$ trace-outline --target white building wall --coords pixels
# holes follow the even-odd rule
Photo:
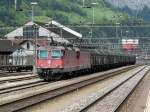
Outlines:
[[[32,65],[34,60],[33,59],[33,53],[34,55],[33,51],[30,51],[22,49],[20,53],[20,50],[17,50],[14,52],[13,53],[11,56],[12,56],[12,64],[15,65]]]
[[[29,41],[25,42],[19,46],[26,50],[31,51],[35,50],[34,49],[34,44],[32,42]],[[27,48],[27,43],[29,43],[30,49]]]

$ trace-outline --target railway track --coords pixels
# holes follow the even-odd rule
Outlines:
[[[0,77],[5,77],[14,76],[27,75],[32,74],[32,72],[16,72],[12,73],[5,71],[0,71]]]
[[[54,99],[38,105],[28,109],[28,108],[20,112],[27,112],[36,111],[34,112],[46,111],[46,109],[55,112],[115,112],[116,110],[122,103],[128,95],[140,81],[144,76],[149,71],[150,67],[143,67],[139,69],[137,69],[130,74],[124,74],[125,76],[118,78],[116,77],[109,80],[102,81],[98,83],[97,83],[93,86],[88,86],[85,90],[84,88],[80,90],[80,88],[78,91],[72,92],[67,95],[63,95],[62,97],[56,98]],[[98,101],[101,101],[101,99],[103,103],[97,104]],[[92,107],[96,105],[99,108],[94,108]],[[53,102],[57,102],[57,104],[52,104]],[[103,100],[106,96],[108,98],[104,100]],[[110,96],[111,91],[112,92],[114,92],[115,94],[112,93]],[[131,71],[127,72],[130,73]],[[40,108],[37,107],[40,106]],[[113,82],[111,81],[114,80]],[[122,95],[121,93],[122,91]]]
[[[16,111],[26,107],[28,107],[34,104],[36,104],[42,101],[56,97],[67,93],[72,91],[86,86],[97,82],[116,75],[132,69],[136,67],[135,66],[131,66],[129,67],[125,67],[112,70],[103,72],[104,73],[97,73],[87,76],[80,77],[72,79],[61,81],[55,82],[48,84],[46,84],[31,88],[27,88],[22,90],[15,91],[4,94],[0,94],[0,100],[1,98],[0,107],[0,111],[6,112],[11,111]],[[141,70],[137,71],[140,72],[140,71]]]
[[[133,72],[134,74],[127,75],[118,80],[115,81],[109,85],[108,84],[109,81],[104,81],[105,83],[100,83],[100,85],[98,86],[93,86],[89,87],[89,86],[84,90],[78,90],[78,91],[74,93],[72,91],[69,95],[65,95],[61,97],[55,99],[45,103],[46,106],[45,107],[44,104],[37,105],[42,109],[35,109],[35,107],[38,108],[37,106],[27,109],[24,110],[29,112],[33,111],[32,110],[36,112],[36,111],[40,112],[41,111],[46,111],[45,108],[48,110],[55,112],[116,112],[118,108],[122,105],[124,101],[128,96],[140,82],[145,75],[149,72],[150,67],[144,67],[137,71]],[[92,88],[97,88],[96,91],[92,92],[89,94],[87,94],[88,92]],[[52,102],[57,102],[57,104],[52,104]],[[104,84],[105,84],[105,87],[100,87]],[[48,103],[51,103],[51,105],[48,105]],[[59,107],[55,105],[60,105],[60,107]],[[71,97],[75,97],[76,98],[71,98]],[[98,85],[98,84],[99,83],[95,84]],[[23,112],[25,111],[20,111]],[[99,91],[98,89],[99,87]]]
[[[0,77],[0,84],[11,82],[13,82],[25,80],[34,79],[39,78],[38,75],[31,74],[25,75],[20,74],[20,76],[12,76],[4,77]]]
[[[9,83],[1,84],[0,87],[0,94],[2,94],[14,91],[23,89],[28,88],[29,88],[42,85],[47,84],[47,82],[43,82],[43,80],[38,78],[37,79],[33,79],[25,81],[21,81]]]

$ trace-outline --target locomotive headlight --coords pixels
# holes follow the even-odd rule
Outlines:
[[[51,64],[51,60],[48,60],[48,64]]]
[[[57,65],[55,66],[58,68],[61,66]]]
[[[42,67],[45,65],[41,64],[39,65]]]

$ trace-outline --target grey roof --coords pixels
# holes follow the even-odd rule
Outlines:
[[[70,28],[63,25],[56,21],[53,20],[47,23],[42,23],[36,22],[39,24],[51,31],[61,36],[62,34],[62,37],[66,39],[71,39],[69,38],[74,39],[82,38],[82,34],[77,32],[74,30],[70,29]]]
[[[53,20],[48,23],[33,22],[31,21],[25,24],[24,26],[20,27],[13,31],[5,35],[5,37],[7,37],[9,39],[13,39],[15,37],[23,37],[23,28],[26,26],[30,26],[35,25],[39,27],[39,36],[42,37],[52,37],[56,38],[56,39],[61,37],[61,35],[62,33],[62,37],[65,39],[69,38],[73,39],[82,38],[82,34],[79,33],[59,23]],[[48,26],[48,27],[46,26],[47,24]]]
[[[30,26],[35,25],[39,27],[39,36],[48,37],[52,36],[53,37],[59,37],[59,35],[54,33],[55,32],[52,32],[48,30],[47,29],[42,27],[35,23],[31,21],[25,24],[25,25],[18,28],[11,32],[10,32],[4,36],[7,37],[9,39],[13,39],[15,37],[23,37],[23,28],[27,26]]]
[[[15,51],[18,47],[19,46],[15,44],[15,43],[10,40],[0,40],[0,53],[11,53]]]

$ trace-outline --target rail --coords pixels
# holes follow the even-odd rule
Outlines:
[[[6,112],[10,111],[14,111],[27,107],[45,100],[59,96],[77,89],[80,88],[84,87],[91,84],[96,83],[96,82],[113,76],[127,71],[136,67],[137,66],[131,66],[129,67],[124,67],[116,69],[110,71],[106,71],[102,73],[96,73],[88,76],[84,76],[77,78],[71,79],[71,80],[56,82],[48,84],[45,88],[38,89],[33,91],[27,91],[24,93],[18,94],[13,96],[11,95],[6,97],[2,97],[1,99],[0,106],[0,111]]]

